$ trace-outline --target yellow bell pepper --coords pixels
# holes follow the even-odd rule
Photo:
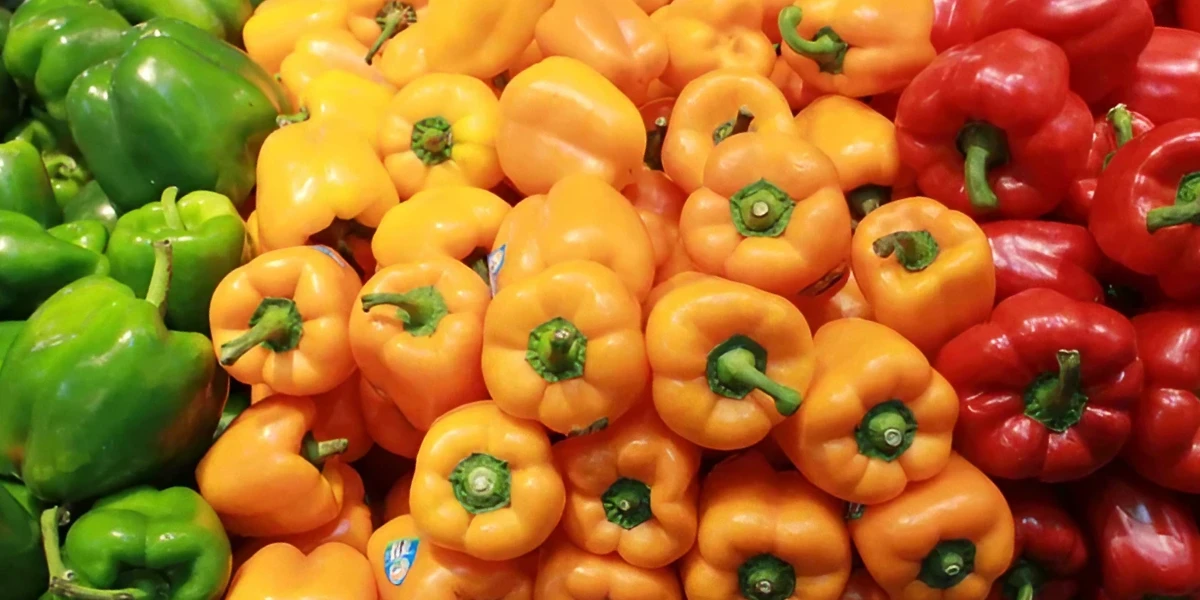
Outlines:
[[[403,262],[420,262],[437,257],[446,257],[462,261],[475,270],[485,281],[489,279],[487,258],[502,222],[511,209],[510,205],[489,190],[458,186],[437,188],[418,193],[386,214],[372,239],[372,251],[380,268]]]
[[[293,105],[298,105],[305,89],[315,78],[328,71],[343,71],[363,78],[373,82],[390,86],[379,69],[362,60],[369,48],[347,31],[334,29],[317,31],[304,35],[297,40],[294,51],[282,60],[278,77]]]
[[[378,131],[384,114],[395,91],[390,84],[375,82],[345,71],[329,70],[315,77],[304,89],[299,98],[299,113],[278,117],[282,125],[309,119],[340,118],[357,131],[378,151],[379,143]]]
[[[765,77],[771,74],[776,57],[773,44],[762,29],[764,9],[763,0],[676,0],[652,14],[652,19],[662,27],[667,37],[669,60],[661,79],[668,87],[678,91],[702,74],[723,68],[739,68]]]

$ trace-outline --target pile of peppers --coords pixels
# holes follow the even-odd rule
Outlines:
[[[1197,0],[12,0],[0,12],[0,598],[18,600],[1169,600],[1200,597],[1200,5]]]

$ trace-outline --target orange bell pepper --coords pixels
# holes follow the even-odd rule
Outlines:
[[[702,187],[705,165],[715,147],[731,136],[748,131],[752,127],[758,131],[773,131],[789,134],[795,133],[792,113],[784,96],[767,78],[734,69],[725,69],[706,74],[696,79],[683,89],[676,101],[671,114],[662,152],[663,168],[676,184],[689,194]]]
[[[623,561],[640,568],[653,569],[667,566],[684,555],[694,543],[697,525],[698,470],[700,465],[700,450],[674,433],[662,423],[649,403],[598,434],[568,439],[554,446],[555,460],[562,470],[567,488],[567,503],[561,525],[570,542],[594,554],[603,555],[617,553]]]
[[[379,152],[378,132],[385,113],[395,91],[389,84],[376,82],[346,71],[330,70],[313,77],[298,98],[299,113],[279,116],[277,121],[284,126],[310,119],[323,120],[334,118],[341,120],[344,127],[353,128]]]
[[[372,250],[380,268],[403,262],[418,262],[437,257],[443,257],[461,261],[474,269],[484,280],[488,279],[487,256],[502,222],[511,209],[510,205],[494,193],[482,189],[452,186],[435,188],[420,192],[387,212],[372,239]]]
[[[381,392],[367,380],[365,376],[359,376],[360,398],[363,413],[368,432],[375,443],[389,453],[409,458],[415,458],[424,435],[423,431],[419,430],[413,426],[390,399],[383,396]]]
[[[264,383],[276,392],[293,395],[321,394],[332,390],[348,378],[355,370],[347,333],[349,314],[361,286],[358,276],[341,257],[326,246],[311,246],[281,249],[265,253],[227,275],[215,290],[210,307],[210,322],[214,348],[222,364],[235,379],[251,385]]]
[[[915,173],[900,162],[895,133],[895,124],[860,101],[840,96],[831,95],[818,98],[797,114],[795,121],[799,135],[825,153],[833,162],[837,170],[841,187],[850,206],[854,226],[869,212],[886,202],[915,195]]]
[[[655,269],[653,245],[639,216],[625,197],[596,177],[576,175],[562,179],[548,194],[529,197],[517,204],[502,222],[493,242],[492,271],[494,289],[499,292],[511,285],[534,276],[552,265],[568,260],[588,260],[600,263],[614,271],[639,300],[646,296],[653,284]]]
[[[769,75],[774,65],[775,55],[772,43],[763,31],[763,0],[675,0],[668,5],[655,11],[652,18],[666,33],[669,59],[660,81],[678,92],[695,79],[711,71],[727,68],[739,69],[764,77]]]
[[[565,505],[565,488],[554,464],[548,437],[538,424],[508,416],[491,401],[475,403],[453,410],[434,423],[422,444],[416,462],[410,497],[412,515],[419,531],[433,544],[488,561],[511,560],[534,550],[548,538],[559,522]]]
[[[847,2],[831,0],[795,0],[792,6],[784,8],[778,15],[778,27],[782,36],[782,55],[805,83],[825,93],[857,98],[901,89],[931,62],[937,53],[931,41],[934,17],[934,3],[927,0],[854,0]]]
[[[683,246],[679,234],[679,218],[687,195],[661,170],[661,159],[657,160],[657,169],[650,165],[659,154],[666,129],[666,118],[660,118],[653,131],[648,132],[650,142],[647,151],[647,167],[635,175],[634,181],[622,190],[622,194],[630,201],[645,227],[653,248],[655,268],[655,286],[681,272],[695,269]]]
[[[503,179],[495,147],[500,115],[499,101],[489,87],[480,80],[464,75],[437,73],[422,76],[409,83],[390,100],[379,135],[385,165],[400,196],[407,198],[423,190],[441,186],[460,185],[483,188],[493,187]]]
[[[321,439],[346,439],[348,443],[346,450],[340,454],[340,460],[347,462],[354,462],[366,455],[374,444],[367,429],[359,395],[359,376],[353,375],[329,392],[310,396],[317,408],[317,416],[312,428],[314,436]],[[274,391],[264,384],[251,386],[251,403],[257,403],[268,398],[282,395]]]
[[[391,521],[398,517],[410,514],[410,493],[412,482],[412,473],[407,473],[399,478],[388,491],[385,499],[384,520]]]
[[[341,71],[381,85],[392,88],[379,69],[365,62],[362,58],[368,53],[368,47],[346,30],[331,29],[311,32],[298,38],[293,51],[284,58],[279,68],[279,79],[293,105],[297,105],[309,84],[316,78],[329,71]]]
[[[439,416],[454,408],[488,396],[480,368],[485,312],[491,299],[488,285],[470,268],[458,261],[446,258],[434,258],[425,262],[395,264],[376,273],[365,285],[350,315],[349,328],[351,351],[364,376],[400,409],[406,419],[417,429],[426,431]]]
[[[682,280],[654,305],[646,326],[647,352],[653,374],[653,401],[662,420],[679,435],[703,447],[718,450],[733,450],[750,447],[765,438],[772,428],[797,411],[812,376],[814,364],[811,333],[800,311],[785,299],[742,284],[713,277],[700,277],[686,283],[686,274],[676,277]]]
[[[650,14],[663,7],[671,3],[672,0],[636,0],[637,4],[647,13]]]
[[[667,65],[668,56],[666,36],[634,0],[558,0],[538,21],[534,37],[545,56],[565,56],[577,59],[591,67],[611,82],[634,103],[639,105],[647,100],[649,85],[663,73]]]
[[[850,537],[843,519],[842,503],[815,488],[795,472],[776,472],[760,453],[751,451],[718,464],[705,479],[701,495],[700,529],[697,544],[683,562],[680,570],[688,600],[725,600],[738,597],[777,600],[836,600],[848,581],[851,569]]]
[[[814,100],[813,95],[805,85],[803,81],[791,68],[782,56],[777,56],[769,78],[774,85],[782,92],[791,110],[796,111],[802,109]]]
[[[540,274],[507,287],[493,299],[484,322],[482,361],[484,379],[495,403],[507,413],[520,418],[535,419],[555,432],[573,436],[599,431],[622,416],[641,398],[649,375],[642,332],[640,305],[610,269],[591,261],[569,261],[551,266]]]
[[[805,401],[796,418],[785,421],[772,431],[776,441],[809,481],[831,495],[853,503],[878,504],[899,496],[910,482],[928,479],[938,474],[950,459],[952,435],[959,408],[956,392],[913,344],[883,325],[860,319],[843,319],[826,324],[814,337],[815,373]]]
[[[816,147],[795,137],[772,132],[756,132],[729,138],[715,148],[705,167],[704,186],[688,197],[679,224],[687,253],[701,270],[787,297],[799,294],[818,295],[840,280],[850,253],[850,215],[832,162]]]
[[[683,271],[656,285],[643,303],[643,328],[644,330],[650,316],[660,300],[676,289],[703,279],[711,278],[711,276],[698,271]]]
[[[778,45],[782,42],[782,37],[779,28],[779,13],[784,9],[792,5],[794,0],[763,0],[763,7],[762,30],[771,42],[776,45],[776,52],[778,55],[780,51]]]
[[[337,517],[344,503],[345,483],[336,455],[344,451],[348,442],[344,439],[316,441],[311,432],[317,411],[314,401],[303,397],[275,396],[251,406],[238,416],[212,446],[197,466],[195,474],[200,493],[217,513],[230,533],[245,537],[281,536],[304,533],[325,525]]]
[[[631,565],[615,555],[597,555],[577,548],[563,536],[556,536],[542,549],[534,598],[550,600],[684,600],[680,583],[673,569],[668,567],[650,568]]]
[[[874,319],[873,309],[864,297],[852,272],[847,272],[844,285],[834,293],[815,296],[801,296],[794,299],[794,304],[800,309],[813,331],[818,331],[826,324],[835,320],[847,318]]]
[[[862,567],[856,567],[851,573],[850,578],[839,600],[889,600],[888,596],[873,579],[868,571]]]
[[[371,536],[368,553],[381,600],[532,600],[536,562],[534,554],[512,560],[486,561],[436,545],[420,533],[412,516],[401,516],[389,521]]]
[[[618,88],[589,66],[573,58],[554,56],[545,59],[512,78],[500,98],[501,122],[497,139],[498,156],[504,172],[516,189],[528,196],[547,193],[557,182],[572,174],[589,174],[600,178],[610,185],[619,189],[631,181],[634,173],[640,169],[646,146],[646,139],[639,110]]]
[[[864,296],[874,309],[875,320],[900,333],[927,354],[934,353],[947,341],[971,326],[987,320],[993,307],[996,283],[990,247],[985,234],[970,216],[950,209],[932,199],[917,196],[887,204],[867,215],[855,231],[851,255],[853,269]]]
[[[867,570],[889,597],[908,599],[982,600],[987,597],[993,582],[1008,569],[1014,554],[1014,519],[1003,495],[988,477],[957,454],[953,454],[943,471],[934,478],[910,485],[903,494],[888,502],[867,507],[849,523],[852,537]]]
[[[378,595],[370,564],[363,554],[347,545],[335,542],[320,546],[307,555],[291,545],[280,543],[270,545],[260,550],[238,570],[230,586],[226,600],[362,600],[376,600]]]

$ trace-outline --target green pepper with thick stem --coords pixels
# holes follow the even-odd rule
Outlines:
[[[54,190],[40,154],[35,146],[21,140],[15,140],[0,145],[0,209],[20,213],[32,218],[44,227],[51,227],[62,222],[62,213],[56,201]]]
[[[3,585],[4,597],[9,600],[36,600],[47,588],[48,576],[38,521],[41,510],[40,503],[24,485],[11,479],[0,478],[0,581]],[[0,336],[2,336],[4,324],[0,324]]]
[[[217,367],[210,340],[201,334],[174,332],[167,329],[161,319],[171,274],[171,243],[167,239],[156,244],[155,270],[146,299],[139,299],[131,289],[106,276],[90,276],[68,285],[45,302],[29,320],[13,344],[0,371],[0,388],[7,392],[0,399],[0,474],[18,475],[39,498],[58,503],[86,501],[137,484],[164,480],[192,468],[210,444],[228,393],[228,375]]]
[[[157,17],[168,17],[184,21],[234,45],[242,46],[242,28],[253,12],[253,6],[249,0],[100,0],[105,4],[112,7],[132,23],[142,23]]]
[[[0,211],[0,319],[26,319],[46,300],[63,287],[86,276],[108,274],[109,261],[100,253],[89,250],[73,241],[64,241],[61,236],[51,234],[31,218],[9,211]]]

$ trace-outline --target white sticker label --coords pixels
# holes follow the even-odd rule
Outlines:
[[[506,244],[489,253],[487,260],[489,279],[489,283],[492,295],[495,296],[497,289],[497,281],[499,273],[505,262]]]
[[[384,570],[388,580],[392,585],[397,586],[402,584],[411,570],[415,560],[420,541],[419,539],[411,538],[407,539],[394,540],[387,545],[384,551]]]

